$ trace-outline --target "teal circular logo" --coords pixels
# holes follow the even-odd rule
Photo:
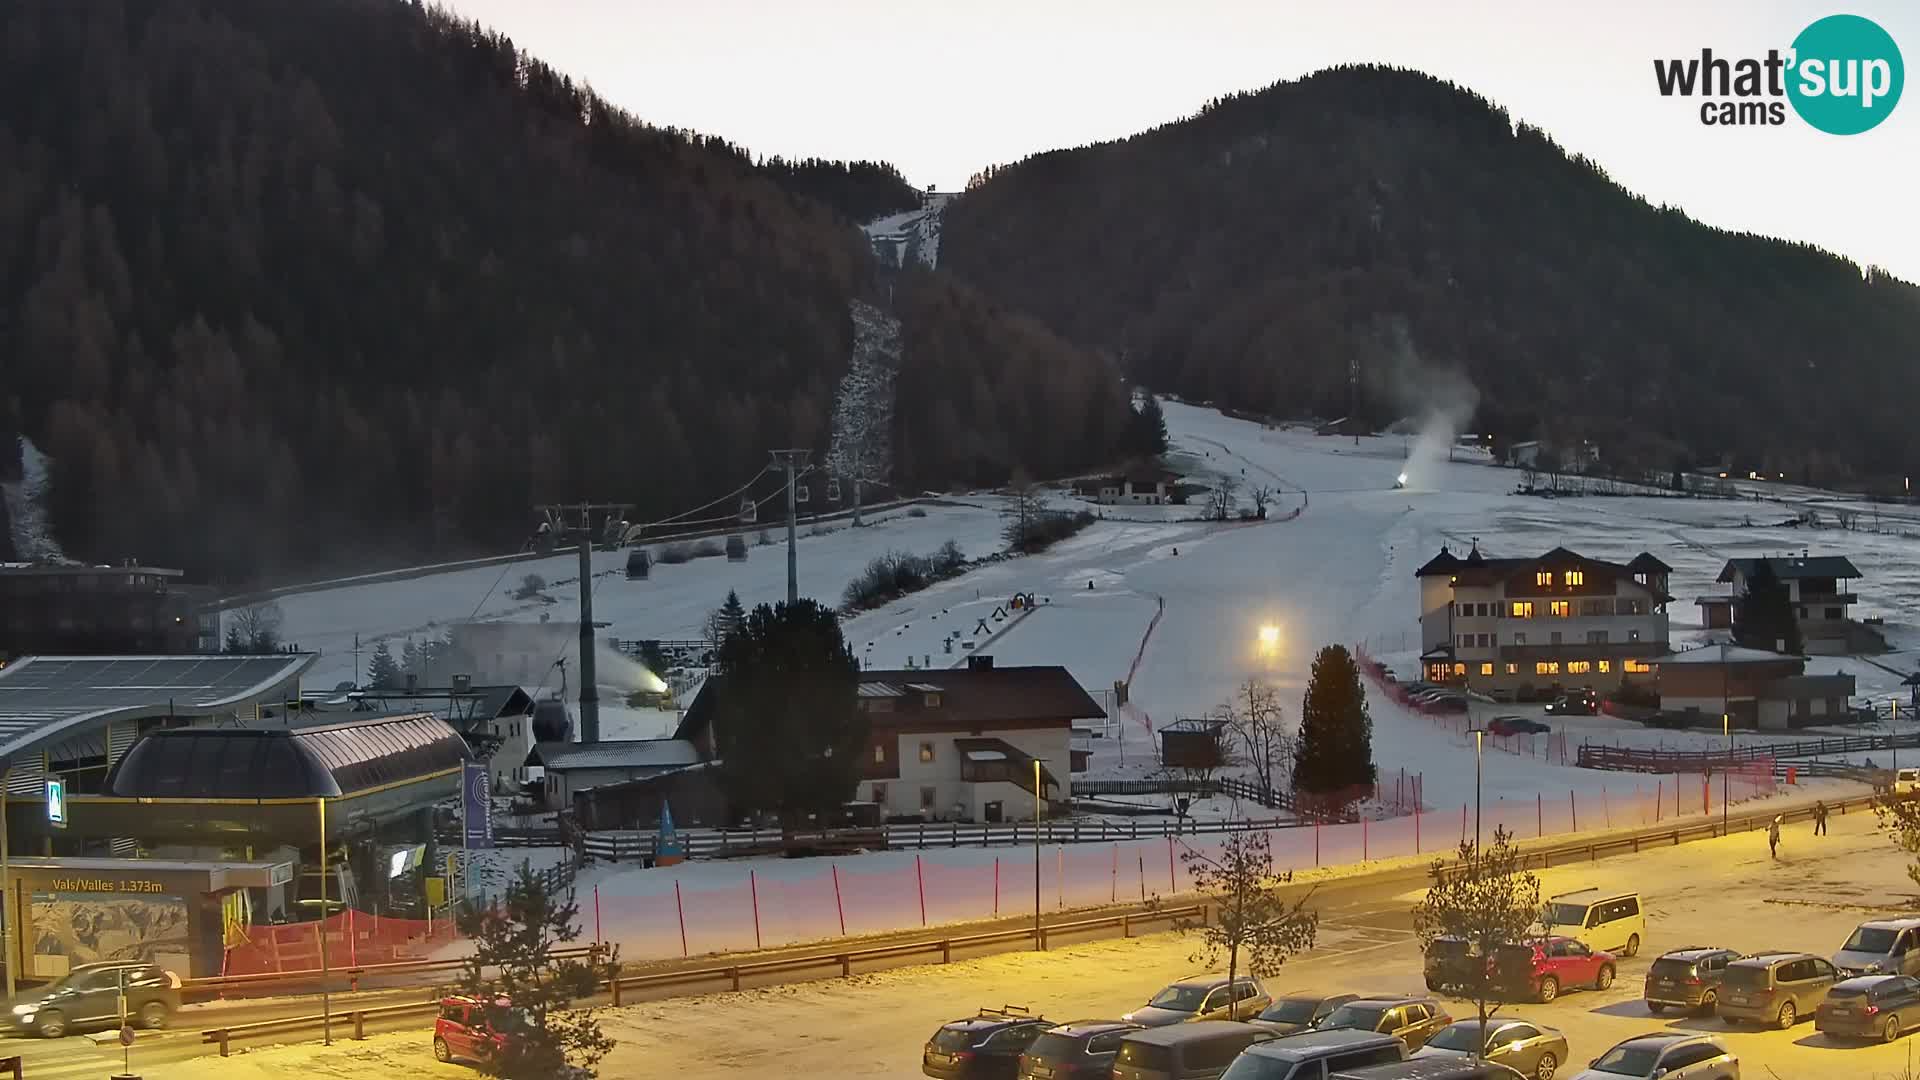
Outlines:
[[[1892,37],[1874,21],[1857,15],[1843,14],[1824,17],[1805,28],[1793,42],[1793,66],[1788,78],[1787,94],[1795,111],[1811,126],[1829,134],[1850,135],[1869,131],[1885,119],[1897,104],[1904,84],[1902,55]]]

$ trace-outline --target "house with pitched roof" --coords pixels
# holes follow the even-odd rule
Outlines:
[[[1445,547],[1418,570],[1423,677],[1428,681],[1464,684],[1478,690],[1545,690],[1556,686],[1612,689],[1628,678],[1651,678],[1651,660],[1668,652],[1668,584],[1671,568],[1646,551],[1623,563],[1588,557],[1559,546],[1537,557],[1493,558],[1482,554],[1476,542],[1464,557]]]
[[[1885,651],[1885,640],[1850,619],[1850,607],[1859,600],[1849,583],[1864,576],[1845,556],[1799,556],[1729,559],[1715,580],[1729,588],[1726,593],[1697,598],[1704,626],[1709,629],[1731,629],[1735,605],[1762,564],[1786,587],[1808,654],[1834,655],[1862,651]]]
[[[1065,802],[1069,795],[1074,721],[1105,719],[1106,713],[1063,666],[995,667],[992,656],[975,654],[959,669],[864,670],[859,673],[855,707],[868,719],[869,735],[863,758],[863,774],[853,801],[874,803],[889,817],[921,816],[929,820],[980,822],[1028,819],[1034,814],[1035,773],[1045,800]],[[718,701],[725,693],[725,676],[710,677],[688,709],[674,736],[698,747],[702,760],[714,755],[713,725],[722,722]]]

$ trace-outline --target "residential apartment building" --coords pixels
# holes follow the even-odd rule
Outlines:
[[[0,662],[28,655],[175,655],[220,652],[219,619],[209,587],[181,585],[182,570],[131,564],[116,566],[60,563],[0,562]]]
[[[1455,556],[1447,547],[1415,572],[1420,585],[1423,676],[1429,681],[1463,683],[1479,690],[1588,686],[1610,690],[1626,678],[1651,678],[1651,660],[1668,652],[1668,579],[1672,569],[1645,551],[1625,564],[1593,559],[1559,546],[1536,558],[1487,558],[1475,544],[1466,557]]]

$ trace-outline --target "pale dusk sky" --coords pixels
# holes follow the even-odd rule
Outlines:
[[[1283,0],[985,0],[941,4],[895,0],[445,0],[648,122],[718,134],[759,154],[890,160],[913,184],[951,190],[982,166],[1013,161],[1035,152],[1124,136],[1191,113],[1213,96],[1262,86],[1344,62],[1378,62],[1422,70],[1471,88],[1601,164],[1619,183],[1654,202],[1676,204],[1707,224],[1809,242],[1920,283],[1920,91],[1907,93],[1886,121],[1864,135],[1826,136],[1789,114],[1785,126],[1721,128],[1699,123],[1699,99],[1661,98],[1654,83],[1653,59],[1698,56],[1702,46],[1733,59],[1786,50],[1802,28],[1827,14],[1850,13],[1872,18],[1893,35],[1909,68],[1920,58],[1920,2],[1863,0],[1843,6],[1799,0],[1628,0],[1588,6],[1542,0],[1354,0],[1294,2]]]

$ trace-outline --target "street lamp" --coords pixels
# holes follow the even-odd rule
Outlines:
[[[1475,858],[1480,858],[1482,838],[1482,804],[1483,746],[1486,729],[1476,727],[1471,730],[1475,737],[1476,761],[1475,834]]]
[[[1034,821],[1035,825],[1034,834],[1035,907],[1034,916],[1036,950],[1043,948],[1044,940],[1041,929],[1041,835],[1040,826],[1043,802],[1042,785],[1042,768],[1040,759],[1036,757],[1034,761],[1034,796],[1035,800]]]
[[[1726,836],[1726,803],[1734,801],[1728,792],[1728,785],[1734,781],[1730,775],[1734,769],[1734,715],[1730,713],[1720,713],[1720,728],[1726,732],[1726,761],[1720,762],[1720,836]]]

